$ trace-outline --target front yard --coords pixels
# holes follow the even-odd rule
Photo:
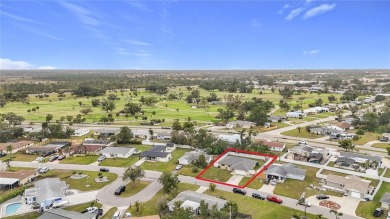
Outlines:
[[[107,158],[101,162],[100,161],[99,166],[105,166],[122,167],[127,167],[131,166],[139,160],[139,159],[138,155],[133,155],[128,158]]]
[[[389,192],[390,190],[390,183],[386,182],[383,182],[381,187],[380,188],[372,201],[362,201],[360,202],[358,207],[356,210],[356,215],[364,218],[371,219],[375,219],[375,218],[372,214],[376,208],[380,207],[381,205],[382,204],[378,201],[381,199],[385,192]],[[386,218],[384,213],[381,218]]]
[[[390,147],[390,143],[376,143],[374,144],[370,147],[380,148],[387,149],[385,148]]]
[[[193,170],[194,166],[185,166],[177,172],[179,173],[177,174],[182,175],[196,177],[199,173],[203,171],[203,169],[199,169],[198,167],[198,171],[194,173]]]
[[[143,169],[148,170],[153,170],[163,172],[170,172],[174,170],[177,164],[176,163],[179,158],[184,155],[184,153],[189,151],[191,150],[179,148],[172,152],[172,158],[170,161],[166,162],[153,162],[145,161],[141,166]]]
[[[213,166],[211,166],[208,170],[201,175],[201,178],[218,181],[221,182],[225,182],[229,180],[232,176],[231,172],[225,169],[218,168]]]
[[[358,145],[363,145],[370,141],[378,140],[379,139],[381,135],[377,133],[369,132],[365,132],[364,135],[359,135],[360,138],[357,140],[352,142],[355,144]]]
[[[264,179],[256,178],[246,187],[256,189],[260,189],[263,185],[263,180]],[[244,177],[240,182],[239,184],[240,186],[244,186],[251,178],[252,177]]]
[[[95,155],[87,155],[85,156],[74,156],[68,157],[60,161],[61,164],[74,164],[87,165],[97,161],[97,160],[99,156]]]
[[[389,167],[386,171],[386,174],[385,172],[384,177],[390,178],[390,169]]]
[[[13,154],[9,154],[5,156],[0,158],[0,161],[7,160],[5,159],[11,158],[13,162],[14,161],[21,161],[30,162],[35,160],[38,156],[38,155],[25,154],[19,153],[15,153]]]
[[[298,129],[294,129],[284,132],[280,133],[283,135],[295,137],[299,137],[304,138],[314,139],[324,137],[324,135],[319,135],[308,132],[307,132],[305,127],[302,127],[300,131],[300,133]]]

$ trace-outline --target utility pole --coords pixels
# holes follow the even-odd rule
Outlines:
[[[229,218],[232,219],[231,204],[229,207],[230,211]]]

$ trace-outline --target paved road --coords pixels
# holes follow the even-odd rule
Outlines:
[[[124,173],[124,168],[116,167],[107,167],[112,172],[116,173],[120,176],[117,180],[103,188],[99,191],[96,197],[101,203],[112,206],[124,207],[138,200],[142,202],[148,201],[150,199],[162,188],[156,181],[162,172],[145,170],[145,179],[153,182],[145,189],[133,196],[126,198],[119,198],[113,194],[118,186],[124,184],[120,177]],[[36,163],[17,161],[12,161],[10,165],[18,167],[32,167],[36,168],[44,166],[54,169],[82,170],[95,171],[99,171],[100,167],[87,165],[65,164],[60,164],[46,163],[42,164]],[[194,184],[196,185],[208,187],[209,186],[209,182],[204,181],[188,176],[179,175],[179,180],[184,183]],[[333,217],[327,208],[317,206],[313,206],[307,209],[307,212],[313,214],[321,214],[325,217],[329,218]],[[303,206],[296,205],[297,200],[280,196],[283,200],[282,206],[283,205],[292,209],[296,209],[301,211],[305,210]],[[232,187],[218,184],[217,189],[225,191],[232,192]],[[251,196],[252,192],[260,192],[254,189],[246,188],[247,196]],[[360,218],[355,216],[344,214],[342,219],[351,219]],[[268,193],[263,193],[263,195],[271,195]]]

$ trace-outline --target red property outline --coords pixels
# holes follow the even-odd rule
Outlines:
[[[201,172],[194,178],[205,181],[233,187],[240,188],[244,188],[246,187],[266,169],[277,159],[276,155],[265,154],[243,150],[232,148],[228,148],[211,163]],[[272,161],[267,164],[268,165],[263,165],[260,171],[255,175],[243,186],[236,185],[218,181],[207,179],[201,177],[209,168],[213,166],[215,162],[219,160],[222,156],[226,154],[228,152],[236,152],[240,153],[258,155],[272,158]]]

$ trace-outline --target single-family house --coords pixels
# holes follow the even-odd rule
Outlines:
[[[171,133],[163,132],[164,133],[159,133],[156,135],[156,139],[161,140],[170,140],[171,138]]]
[[[289,149],[288,151],[294,154],[298,154],[302,156],[308,156],[313,152],[314,148],[310,146],[306,145],[297,145],[299,146],[295,146]]]
[[[14,172],[4,171],[0,172],[0,190],[4,190],[8,189],[13,188],[16,186],[20,186],[30,182],[34,180],[35,178],[39,176],[39,174],[34,170],[19,170],[21,171]]]
[[[355,128],[352,126],[353,125],[345,122],[339,122],[341,123],[337,123],[336,126],[340,128],[344,131],[345,131]]]
[[[214,164],[214,166],[219,167],[223,169],[226,169],[233,172],[233,174],[246,176],[250,176],[254,174],[255,173],[254,168],[258,162],[254,160],[248,158],[237,156],[236,156],[229,155]]]
[[[91,139],[88,138],[87,140],[86,138],[82,144],[85,145],[98,145],[103,147],[114,146],[115,144],[115,142],[112,142],[108,140],[98,139],[94,140],[96,139]]]
[[[345,193],[345,195],[356,198],[360,199],[364,199],[366,195],[370,193],[369,186],[371,182],[371,181],[361,179],[360,177],[351,175],[346,177],[330,174],[326,176],[325,184],[322,186],[326,188],[331,188]]]
[[[165,162],[169,161],[172,157],[171,152],[168,152],[167,150],[167,146],[156,146],[151,149],[147,151],[142,152],[139,156],[139,157],[144,158],[146,158],[146,161],[152,161]]]
[[[56,201],[61,201],[65,196],[66,191],[67,187],[66,183],[64,181],[60,181],[59,178],[46,178],[41,180],[34,182],[34,186],[35,187],[26,189],[24,193],[24,199],[27,205],[28,204],[38,203],[43,207],[50,206]]]
[[[227,124],[231,124],[233,127],[244,128],[248,129],[256,126],[256,123],[248,121],[239,120],[233,121]]]
[[[286,147],[284,143],[275,142],[267,141],[263,141],[262,144],[268,146],[268,147],[271,151],[275,151],[282,152],[285,148]]]
[[[311,163],[313,163],[320,164],[322,161],[324,157],[325,156],[321,153],[314,152],[310,153],[307,161]]]
[[[288,118],[302,118],[307,115],[303,112],[298,111],[294,111],[292,112],[287,112],[286,115]]]
[[[132,130],[132,132],[134,136],[134,137],[144,139],[148,138],[148,137],[150,134],[148,130],[147,130],[136,129]]]
[[[41,156],[45,157],[55,153],[57,153],[61,150],[63,150],[68,147],[70,147],[71,143],[69,142],[51,142],[51,143],[41,146],[31,146],[26,149],[26,153],[33,154],[38,154]]]
[[[390,209],[390,193],[388,192],[387,192],[381,197],[380,201],[381,203],[381,207],[385,209]]]
[[[287,178],[288,179],[304,180],[306,175],[306,169],[301,169],[296,166],[296,165],[289,163],[287,164],[281,164],[283,165],[275,164],[269,166],[265,173],[267,179],[276,180],[280,182],[284,182]]]
[[[107,158],[127,158],[134,154],[135,150],[135,148],[131,147],[106,147],[100,151],[101,155],[103,155]]]
[[[73,136],[77,136],[78,137],[83,136],[89,133],[90,131],[90,129],[86,128],[79,128],[81,129],[76,129],[74,132]]]
[[[345,131],[345,130],[335,125],[330,125],[325,128],[330,129],[332,129],[340,131]]]
[[[271,115],[268,117],[268,121],[271,122],[275,122],[273,123],[280,122],[285,122],[287,119],[287,117],[281,116],[277,116]]]
[[[98,135],[104,135],[109,136],[118,134],[120,131],[120,129],[118,128],[102,128],[94,130],[94,135],[100,136]]]
[[[206,162],[209,163],[213,160],[213,156],[211,155],[207,155],[207,153],[205,151],[201,150],[193,150],[195,151],[185,152],[183,156],[178,159],[179,164],[184,165],[188,165],[192,164],[192,162],[198,159],[200,155],[204,155]]]
[[[93,154],[97,155],[101,153],[99,151],[106,147],[105,146],[99,145],[86,145],[80,144],[82,145],[72,145],[69,151],[72,154]]]
[[[173,211],[175,207],[175,203],[179,202],[181,203],[180,207],[183,208],[190,208],[194,211],[195,215],[200,213],[200,202],[203,201],[208,205],[209,210],[211,210],[215,205],[219,211],[220,210],[226,205],[228,201],[223,199],[222,199],[212,196],[200,193],[193,191],[187,190],[180,193],[173,199],[169,202],[167,204],[170,211]]]
[[[223,134],[219,135],[218,139],[221,140],[225,141],[230,144],[235,144],[237,142],[241,142],[241,139],[239,134],[229,135],[228,135]]]
[[[23,141],[12,142],[0,143],[0,153],[15,153],[26,149],[30,146],[33,146],[35,142],[31,141],[21,140]],[[9,151],[6,149],[10,146],[11,151]]]
[[[345,157],[353,159],[356,163],[364,163],[368,161],[374,166],[378,167],[380,166],[382,162],[381,160],[382,160],[380,156],[378,156],[364,155],[351,152],[340,152],[340,154],[339,158],[341,157]]]
[[[53,208],[46,211],[43,211],[45,212],[36,219],[93,219],[97,218],[97,211],[96,213],[92,213],[88,212],[82,213],[74,211],[65,210],[61,208]]]
[[[322,107],[318,106],[316,107],[312,107],[304,110],[302,111],[306,114],[316,114],[325,112],[329,112],[329,108],[325,107]]]

